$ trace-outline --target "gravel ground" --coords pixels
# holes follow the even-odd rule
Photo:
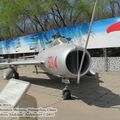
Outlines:
[[[41,107],[53,107],[57,109],[57,111],[55,115],[56,116],[51,118],[49,117],[37,117],[31,118],[33,117],[21,118],[2,118],[1,116],[0,120],[30,120],[95,120],[120,120],[120,72],[100,72],[95,75],[97,76],[86,76],[81,79],[81,81],[80,85],[76,85],[76,82],[74,81],[71,82],[70,88],[72,92],[73,99],[71,100],[63,100],[62,97],[62,89],[64,88],[64,84],[62,84],[60,79],[47,74],[43,71],[40,69],[36,75],[35,70],[36,69],[32,66],[23,66],[18,69],[18,70],[20,74],[20,79],[22,80],[31,82],[31,85],[29,89],[26,94],[19,103],[18,107],[20,108],[22,107],[26,108],[27,107],[36,107],[34,108]],[[4,69],[2,67],[0,70],[0,92],[8,82],[7,80],[3,80],[2,75]]]

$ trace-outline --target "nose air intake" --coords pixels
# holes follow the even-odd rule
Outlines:
[[[79,50],[75,50],[71,52],[67,55],[66,62],[67,69],[70,70],[68,71],[75,75],[79,74],[78,73],[78,72],[80,65],[82,57],[83,51]],[[89,71],[91,61],[90,63],[90,56],[88,52],[86,52],[85,57],[81,71],[81,76],[85,74]]]

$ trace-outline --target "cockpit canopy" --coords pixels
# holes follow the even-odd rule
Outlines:
[[[59,37],[61,38],[57,38],[51,42],[50,47],[57,46],[55,45],[60,45],[64,43],[68,43],[67,39],[65,38]]]

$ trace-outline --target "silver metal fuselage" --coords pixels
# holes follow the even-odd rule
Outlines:
[[[60,44],[44,50],[39,53],[36,59],[39,61],[40,60],[44,61],[44,64],[41,64],[41,68],[46,71],[56,76],[67,78],[76,78],[78,73],[79,66],[81,61],[81,59],[84,49],[80,47],[78,47],[73,44],[63,43],[64,44]],[[86,51],[85,59],[81,73],[81,76],[85,75],[89,71],[91,62],[91,58],[89,53]]]

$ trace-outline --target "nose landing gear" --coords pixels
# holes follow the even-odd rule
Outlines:
[[[71,98],[71,92],[68,88],[68,86],[70,83],[71,82],[67,79],[62,79],[62,82],[65,83],[66,86],[65,87],[62,92],[63,98],[63,100],[70,100]]]

